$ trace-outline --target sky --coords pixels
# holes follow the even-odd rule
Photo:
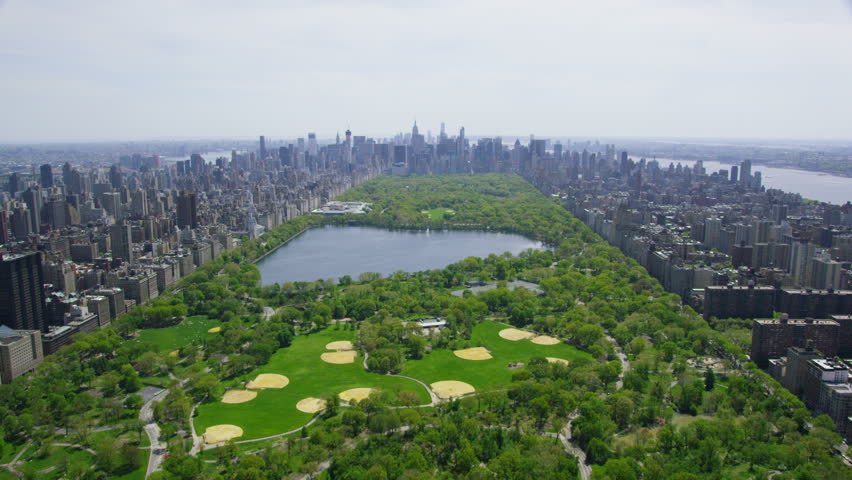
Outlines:
[[[598,0],[594,1],[410,0],[180,0],[0,0],[0,143],[187,138],[291,138],[315,131],[323,139],[350,128],[354,133],[382,137],[409,129],[416,118],[421,132],[438,133],[441,120],[452,135],[463,125],[468,135],[506,135],[640,137],[852,139],[852,0],[686,0],[672,1]]]

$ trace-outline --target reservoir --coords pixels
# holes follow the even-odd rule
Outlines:
[[[356,280],[362,272],[377,272],[385,276],[398,271],[412,272],[442,268],[471,256],[486,257],[490,254],[501,254],[508,251],[515,255],[529,248],[544,249],[543,243],[514,234],[467,231],[425,231],[391,230],[369,227],[352,227],[327,226],[308,230],[257,263],[262,277],[262,285],[298,281],[314,281],[320,279],[335,279],[348,274]]]

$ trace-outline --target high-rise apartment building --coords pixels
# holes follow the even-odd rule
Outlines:
[[[177,215],[178,227],[182,229],[188,226],[193,229],[198,227],[198,199],[196,193],[187,191],[182,191],[178,198],[177,207]]]
[[[0,256],[0,321],[15,330],[41,330],[45,329],[44,316],[44,276],[42,266],[41,253],[35,253],[4,255]]]
[[[117,259],[119,258],[132,263],[133,259],[132,250],[132,234],[130,225],[120,223],[110,226],[110,231],[111,251],[113,259]]]
[[[44,164],[40,166],[40,185],[44,188],[49,188],[53,186],[53,179],[52,168],[50,164]]]
[[[21,375],[35,369],[43,359],[41,335],[38,330],[25,330],[17,331],[4,325],[0,325],[0,384],[7,384]]]

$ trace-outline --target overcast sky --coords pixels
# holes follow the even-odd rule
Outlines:
[[[415,116],[422,131],[437,134],[442,119],[453,134],[463,124],[469,134],[684,137],[852,138],[852,3],[848,0],[712,0],[648,1],[627,0],[563,1],[309,0],[302,1],[146,0],[0,0],[0,142],[198,137],[295,137],[314,130],[323,139],[349,127],[357,134],[385,136],[410,128]]]

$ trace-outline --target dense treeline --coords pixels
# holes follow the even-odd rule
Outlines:
[[[554,203],[547,202],[541,195],[520,177],[497,174],[485,174],[476,176],[462,175],[413,177],[380,177],[350,190],[338,199],[346,201],[366,201],[374,204],[371,212],[355,219],[358,223],[393,228],[431,228],[450,227],[456,229],[488,229],[522,234],[556,246],[567,238],[574,238],[587,243],[601,242],[599,238],[569,213]],[[454,215],[435,219],[421,212],[438,208],[453,209]],[[341,222],[351,222],[351,218],[337,218]]]

